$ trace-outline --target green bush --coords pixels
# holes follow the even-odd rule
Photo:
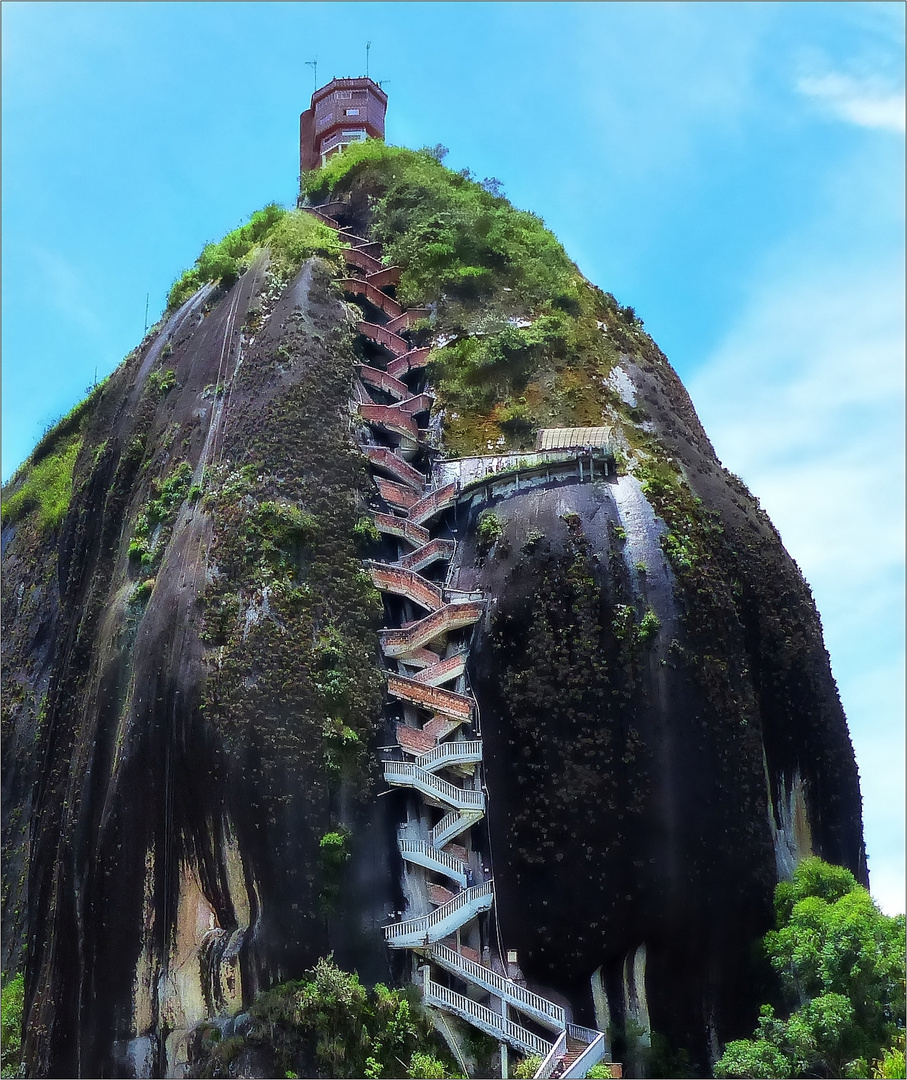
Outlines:
[[[486,554],[503,533],[504,525],[499,516],[491,510],[484,510],[479,516],[476,527],[476,533],[479,551]]]
[[[148,377],[148,385],[153,389],[165,394],[176,385],[175,372],[171,369],[166,370],[160,370],[151,372]]]
[[[779,884],[774,895],[777,929],[766,934],[763,948],[778,976],[790,1009],[787,1018],[777,1016],[773,1005],[763,1005],[754,1037],[729,1043],[714,1069],[717,1077],[788,1077],[866,1075],[866,1060],[878,1056],[903,1036],[905,1024],[905,967],[904,916],[885,917],[849,871],[809,857],[800,864],[790,881]]]
[[[661,627],[660,619],[650,607],[644,614],[637,630],[637,640],[641,643],[646,643],[652,640],[657,634]]]
[[[337,232],[303,211],[292,211],[285,214],[268,234],[268,242],[275,265],[289,276],[307,259],[315,255],[319,255],[329,259],[338,259],[341,247]]]
[[[535,1075],[542,1062],[542,1058],[536,1055],[531,1055],[520,1059],[513,1068],[511,1074],[514,1080],[531,1080]]]
[[[431,1020],[419,1004],[416,988],[391,989],[379,982],[371,992],[361,985],[357,975],[340,970],[329,957],[320,959],[301,981],[287,983],[258,995],[250,1009],[252,1027],[246,1041],[274,1056],[275,1075],[295,1074],[312,1077],[399,1077],[404,1074],[410,1077],[457,1077],[441,1041],[434,1033]]]
[[[203,249],[194,266],[184,272],[171,288],[167,301],[168,309],[176,308],[192,295],[203,283],[216,280],[225,286],[231,285],[245,266],[243,259],[256,247],[261,245],[288,212],[272,202],[252,215],[247,223],[229,233],[219,243],[209,243]]]
[[[348,196],[353,207],[368,206],[370,234],[383,243],[385,260],[402,268],[396,296],[407,306],[429,306],[432,330],[448,333],[448,341],[433,352],[429,373],[445,415],[448,443],[457,453],[483,450],[503,433],[507,445],[522,446],[542,423],[584,424],[597,421],[604,398],[603,379],[618,357],[618,346],[600,331],[605,319],[616,321],[616,301],[588,285],[539,216],[514,208],[490,181],[484,185],[442,166],[434,150],[412,151],[369,140],[352,146],[304,178],[305,190],[313,201]],[[554,398],[540,391],[553,378],[557,387]],[[575,375],[571,381],[556,378],[567,371]]]
[[[22,974],[18,974],[4,984],[0,993],[0,1066],[2,1066],[2,1077],[14,1077],[19,1075],[21,1059],[24,998],[24,980]]]
[[[444,1080],[451,1075],[444,1063],[433,1055],[425,1052],[416,1051],[411,1055],[406,1076],[412,1080]]]
[[[612,1071],[610,1065],[601,1061],[590,1067],[586,1074],[587,1080],[609,1080],[612,1076]]]
[[[106,383],[106,378],[94,388],[91,393],[44,433],[29,457],[17,471],[5,488],[0,515],[3,526],[22,519],[34,511],[38,511],[38,522],[42,529],[57,528],[62,521],[71,500],[74,465],[82,444],[82,435],[86,422]],[[96,461],[107,442],[98,447],[95,454]]]

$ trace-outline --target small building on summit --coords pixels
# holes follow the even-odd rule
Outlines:
[[[335,78],[313,94],[310,108],[300,115],[300,172],[304,173],[319,167],[333,154],[352,142],[363,141],[368,137],[384,139],[387,96],[375,81],[367,77],[351,78]]]

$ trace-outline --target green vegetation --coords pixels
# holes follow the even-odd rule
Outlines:
[[[18,974],[3,985],[0,991],[0,1068],[0,1077],[11,1078],[20,1075],[24,997],[24,980],[22,974]]]
[[[381,536],[371,516],[363,515],[353,527],[353,536],[359,546],[364,548],[371,544],[380,542]]]
[[[521,1059],[513,1068],[510,1075],[516,1080],[532,1080],[539,1068],[542,1062],[542,1058],[536,1055],[530,1055]]]
[[[250,1009],[252,1025],[249,1034],[221,1041],[210,1027],[204,1033],[203,1050],[208,1059],[198,1075],[208,1077],[229,1076],[228,1064],[245,1045],[257,1048],[273,1059],[273,1075],[344,1078],[424,1077],[441,1079],[457,1076],[444,1046],[434,1033],[431,1021],[419,1005],[416,988],[392,989],[379,983],[370,991],[361,985],[357,975],[340,970],[329,957],[320,959],[301,981],[285,983],[257,996]]]
[[[14,475],[7,486],[2,505],[2,522],[4,526],[23,519],[36,511],[37,524],[43,530],[57,528],[62,523],[71,499],[74,466],[82,445],[85,424],[107,380],[105,379],[90,394],[44,434],[27,460]]]
[[[317,254],[336,259],[341,248],[336,232],[302,211],[287,211],[273,203],[252,214],[247,224],[229,233],[219,242],[206,245],[192,268],[185,271],[170,289],[167,302],[168,309],[176,308],[207,282],[217,282],[226,287],[232,285],[247,267],[253,252],[265,244],[270,246],[275,269],[286,276],[295,271],[306,258]]]
[[[476,535],[480,554],[486,554],[503,533],[503,522],[497,514],[490,510],[484,510],[479,515],[476,528]]]
[[[586,1077],[590,1080],[610,1080],[612,1073],[610,1066],[606,1063],[602,1062],[594,1065],[586,1072]]]
[[[176,385],[175,373],[172,369],[152,371],[148,376],[148,385],[153,389],[165,394]]]
[[[503,436],[507,447],[528,447],[539,425],[600,423],[604,405],[615,397],[603,380],[619,357],[622,335],[602,333],[605,325],[635,334],[636,320],[626,321],[613,298],[589,285],[538,216],[513,208],[492,182],[477,183],[466,170],[457,173],[442,166],[438,150],[413,151],[368,141],[353,146],[304,178],[305,189],[312,201],[349,196],[352,206],[366,206],[370,233],[384,244],[385,260],[402,268],[397,296],[405,305],[432,305],[432,330],[446,334],[447,342],[433,352],[428,373],[445,413],[446,443],[454,453],[484,452]]]
[[[905,1061],[905,1035],[902,1031],[893,1041],[892,1046],[884,1050],[880,1058],[873,1062],[871,1072],[872,1080],[903,1080],[907,1075],[907,1061]]]
[[[765,936],[764,949],[780,980],[788,1016],[781,1018],[770,1003],[763,1006],[753,1038],[729,1043],[715,1069],[717,1077],[869,1077],[868,1060],[881,1056],[876,1069],[898,1067],[897,1049],[905,1027],[905,967],[904,916],[885,917],[848,870],[811,858],[800,864],[790,882],[779,883],[775,895],[776,929]]]
[[[145,508],[137,517],[129,547],[129,556],[146,569],[155,565],[164,548],[167,537],[181,505],[190,496],[192,469],[188,462],[181,462],[166,479],[152,481],[151,498]]]
[[[75,433],[60,441],[50,454],[26,470],[22,483],[14,493],[4,500],[2,508],[2,521],[4,525],[21,519],[36,509],[40,529],[54,529],[60,525],[68,508],[72,492],[73,469],[82,443],[81,434]]]
[[[657,634],[661,626],[660,620],[654,611],[649,607],[644,614],[637,630],[637,640],[641,643],[645,643],[651,641]]]

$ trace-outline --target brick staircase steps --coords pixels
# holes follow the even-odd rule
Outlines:
[[[386,406],[375,404],[359,404],[359,415],[368,423],[387,430],[392,433],[407,436],[415,440],[419,440],[420,434],[419,429],[411,414],[401,409],[399,405]]]
[[[428,649],[423,648],[415,650],[404,659],[400,659],[399,663],[422,669],[432,666],[438,662],[440,658],[439,654]],[[416,677],[405,671],[400,672],[411,677]]]
[[[399,595],[411,600],[430,611],[438,610],[444,604],[442,591],[438,586],[412,571],[390,564],[386,564],[368,560],[367,565],[374,584],[379,590]]]
[[[374,387],[392,396],[399,402],[408,399],[412,396],[410,390],[404,383],[378,368],[363,364],[356,364],[357,375],[366,385]]]
[[[417,523],[422,524],[453,504],[459,493],[459,485],[455,482],[451,482],[430,492],[415,503],[409,509],[409,518]]]
[[[428,393],[422,393],[410,396],[399,402],[399,408],[413,416],[418,413],[428,411],[431,409],[434,402],[434,396]]]
[[[424,367],[430,353],[430,348],[417,348],[398,355],[387,364],[387,371],[398,379],[412,370]]]
[[[400,266],[388,266],[367,274],[366,280],[377,287],[382,288],[389,286],[396,285],[399,281],[402,270]]]
[[[314,217],[322,223],[339,232],[341,227],[338,223],[330,214],[323,212],[320,208],[314,207],[302,207],[304,211]]]
[[[381,477],[374,477],[375,486],[383,499],[392,506],[407,510],[419,501],[419,496],[410,486],[401,484]]]
[[[439,716],[429,721],[423,726],[422,730],[435,740],[435,743],[439,743],[458,728],[461,721],[455,721],[445,717]]]
[[[410,521],[406,518],[396,516],[392,514],[387,514],[376,512],[372,516],[375,525],[379,532],[400,537],[411,543],[417,548],[424,546],[429,541],[429,533],[425,528]]]
[[[407,483],[422,495],[425,479],[421,473],[387,447],[369,446],[364,451],[372,467],[382,468],[393,475],[397,480]]]
[[[472,701],[470,697],[411,679],[389,672],[387,676],[387,690],[391,696],[406,701],[460,723],[470,721],[472,714]]]
[[[451,901],[456,894],[452,891],[443,886],[433,883],[429,883],[427,889],[429,901],[438,907]]]
[[[370,304],[382,311],[388,316],[390,321],[386,325],[386,329],[393,334],[402,329],[407,329],[415,319],[407,317],[408,313],[404,312],[400,304],[385,293],[379,288],[366,279],[352,277],[341,279],[340,284],[344,291],[352,295],[364,297]]]
[[[347,265],[352,266],[364,272],[366,276],[376,274],[384,269],[379,259],[368,253],[361,247],[344,247],[341,253]]]
[[[388,330],[383,326],[365,321],[360,321],[358,325],[358,332],[369,340],[387,349],[397,358],[405,357],[407,353],[411,351],[410,346],[402,337]],[[391,370],[391,364],[387,364],[389,373],[396,377],[409,370],[409,365],[401,371],[396,369]]]
[[[436,561],[452,559],[455,548],[455,542],[451,540],[436,538],[421,548],[409,553],[397,560],[397,565],[403,568],[415,570],[422,570]]]
[[[422,754],[431,751],[437,745],[436,741],[431,735],[427,735],[422,729],[417,729],[398,723],[396,729],[397,741],[403,751],[417,757]]]
[[[443,635],[476,622],[482,616],[484,605],[479,600],[446,604],[437,611],[403,628],[380,630],[378,634],[380,643],[385,655],[389,657],[405,657],[412,651],[425,645]]]
[[[430,311],[426,309],[411,308],[406,310],[401,310],[399,314],[393,316],[389,309],[383,308],[391,318],[385,328],[394,333],[398,333],[407,330],[417,322],[426,319],[430,317]]]
[[[468,863],[469,858],[469,854],[466,848],[461,845],[451,842],[446,845],[443,850],[454,858],[464,863]],[[477,962],[479,959],[477,952],[474,956],[469,956]],[[467,954],[461,946],[461,951]],[[475,950],[469,950],[470,955]]]
[[[495,895],[492,881],[473,886],[467,847],[454,841],[485,816],[485,795],[473,773],[483,754],[481,739],[445,739],[473,717],[473,697],[442,688],[465,674],[467,650],[443,657],[446,634],[478,621],[486,605],[482,594],[444,590],[418,573],[435,562],[454,558],[455,541],[430,536],[425,524],[457,501],[459,485],[452,482],[425,493],[426,478],[402,458],[419,453],[422,436],[414,417],[431,409],[434,400],[429,390],[414,395],[401,378],[428,363],[429,348],[412,348],[400,334],[431,314],[427,309],[406,309],[381,289],[399,281],[400,268],[381,265],[381,248],[333,222],[343,240],[353,246],[344,251],[346,263],[362,273],[342,280],[343,287],[386,313],[386,325],[360,321],[359,334],[392,353],[385,369],[367,364],[358,365],[360,397],[366,386],[391,396],[395,405],[361,402],[358,413],[368,423],[400,438],[399,455],[388,447],[364,447],[371,465],[394,479],[374,474],[375,485],[384,500],[402,515],[373,514],[379,532],[406,539],[414,548],[391,564],[371,561],[367,564],[376,587],[430,609],[427,616],[378,632],[384,656],[397,660],[401,670],[387,672],[388,694],[434,713],[421,730],[399,722],[396,726],[398,748],[414,760],[384,760],[384,776],[387,783],[419,792],[425,806],[441,808],[442,816],[429,831],[429,842],[414,835],[409,823],[397,834],[401,856],[410,864],[460,885],[460,892],[429,879],[424,882],[433,912],[384,927],[388,946],[416,950],[472,987],[505,1001],[538,1024],[559,1032],[553,1043],[490,1007],[432,980],[430,963],[422,967],[424,1003],[455,1014],[489,1035],[542,1058],[538,1077],[581,1076],[602,1054],[604,1035],[566,1022],[562,1008],[482,965],[478,951],[458,944],[459,929],[490,909]],[[469,786],[458,786],[439,775],[446,770],[449,777]],[[414,830],[424,835],[425,821]]]

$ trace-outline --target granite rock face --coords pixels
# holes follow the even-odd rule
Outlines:
[[[382,606],[361,559],[379,555],[362,524],[367,507],[381,505],[352,432],[356,308],[342,300],[336,267],[311,259],[291,281],[272,273],[264,252],[230,289],[206,285],[148,337],[93,397],[80,423],[72,498],[59,526],[45,529],[29,514],[4,526],[4,970],[26,969],[29,1067],[35,1076],[182,1075],[193,1024],[242,1009],[258,990],[300,973],[327,952],[368,981],[406,977],[406,961],[387,955],[379,927],[403,902],[395,832],[400,796],[379,800],[378,748],[389,739],[377,638]],[[857,769],[809,589],[755,498],[719,464],[680,381],[652,341],[625,332],[609,375],[609,396],[594,419],[611,428],[616,464],[607,475],[565,471],[465,490],[442,527],[459,542],[450,582],[493,598],[473,637],[469,675],[479,708],[499,926],[530,984],[566,1001],[580,1024],[635,1023],[663,1034],[705,1071],[717,1044],[751,1029],[761,990],[750,947],[770,925],[772,887],[808,851],[866,876]]]

